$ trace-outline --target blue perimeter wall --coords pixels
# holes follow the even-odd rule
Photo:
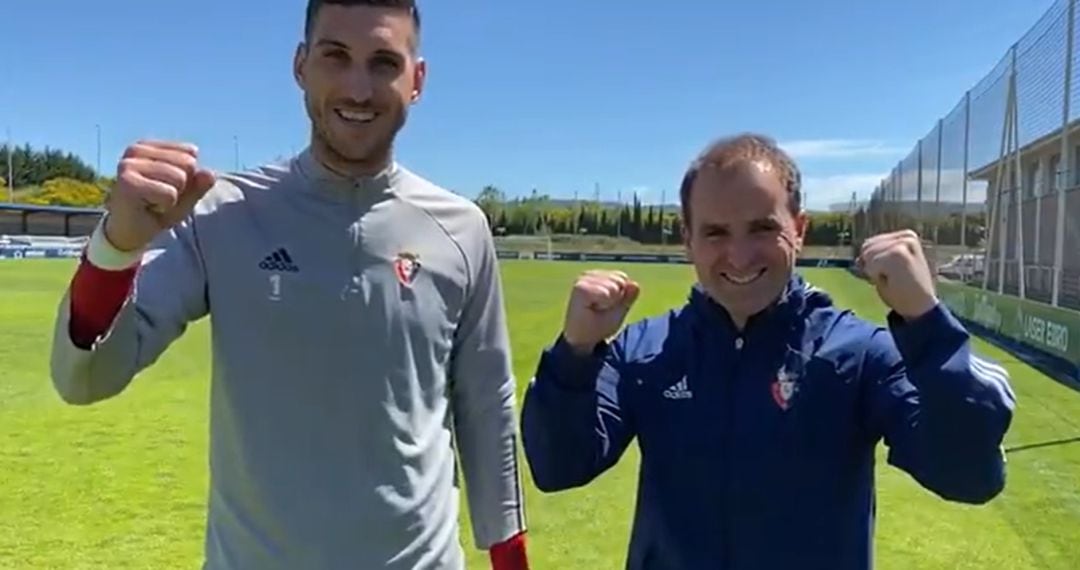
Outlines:
[[[567,251],[553,251],[550,255],[546,252],[525,252],[501,250],[497,252],[498,259],[525,259],[567,261],[596,262],[655,263],[688,264],[686,256],[679,254],[616,253],[571,252]],[[822,267],[849,268],[852,264],[851,259],[832,259],[801,258],[797,260],[797,266],[808,267]]]
[[[524,259],[593,262],[656,263],[667,263],[684,264],[688,263],[684,255],[628,253],[593,253],[558,251],[553,251],[550,255],[546,252],[525,252],[500,250],[496,252],[499,259],[509,260]],[[81,253],[81,246],[40,246],[8,245],[0,247],[0,259],[67,258],[77,258]],[[847,259],[799,259],[797,265],[804,267],[821,267],[850,268],[852,261]]]
[[[80,256],[82,251],[82,246],[47,246],[43,247],[39,246],[5,245],[0,247],[0,260],[5,259],[23,259],[46,258],[76,258]]]

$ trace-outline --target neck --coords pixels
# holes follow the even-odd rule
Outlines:
[[[391,154],[389,149],[367,158],[360,160],[351,160],[341,155],[316,137],[311,144],[312,153],[315,159],[326,168],[338,175],[350,178],[359,178],[376,176],[389,168],[392,162]]]
[[[729,310],[729,315],[732,323],[735,329],[740,333],[744,332],[748,320],[747,316],[732,314]]]
[[[720,299],[709,294],[706,290],[702,289],[702,293],[710,300],[710,302],[721,308],[731,326],[740,334],[745,333],[750,320],[773,311],[788,301],[790,292],[790,285],[785,287],[782,293],[775,298],[767,305],[757,312],[750,314],[739,313],[734,311],[722,302]]]

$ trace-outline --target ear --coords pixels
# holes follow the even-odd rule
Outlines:
[[[680,231],[681,237],[683,244],[687,251],[691,251],[691,230],[685,222],[684,220],[680,220]]]
[[[809,217],[805,211],[801,211],[795,216],[794,223],[795,221],[796,239],[796,246],[799,251],[802,250],[806,233],[808,229],[809,221]]]
[[[308,53],[306,43],[300,42],[297,46],[294,56],[293,69],[294,80],[302,89],[305,87],[304,70],[304,65]]]
[[[427,75],[427,68],[426,61],[422,58],[417,58],[413,72],[413,89],[410,98],[410,102],[414,103],[418,102],[423,92]]]

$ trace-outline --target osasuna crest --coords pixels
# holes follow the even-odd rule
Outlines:
[[[782,410],[786,411],[791,407],[793,399],[798,390],[797,378],[788,371],[786,367],[783,367],[778,371],[776,380],[771,384],[771,390],[773,398],[776,403]]]
[[[397,278],[402,285],[407,286],[411,286],[420,270],[421,266],[418,255],[410,252],[401,252],[394,261],[394,268]]]

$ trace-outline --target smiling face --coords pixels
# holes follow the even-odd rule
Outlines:
[[[372,175],[388,166],[395,137],[406,121],[408,107],[420,98],[427,66],[416,55],[417,31],[410,11],[398,8],[357,5],[351,6],[328,4],[321,7],[312,21],[308,41],[297,48],[293,73],[304,92],[306,108],[312,124],[312,149],[316,157],[329,168],[345,175]]]
[[[791,196],[772,164],[764,160],[744,160],[720,167],[706,163],[699,170],[690,188],[687,212],[690,218],[683,234],[688,256],[695,268],[699,281],[710,297],[726,309],[737,326],[742,328],[750,317],[766,308],[781,295],[792,273],[805,233],[807,221],[806,214],[793,212]]]

